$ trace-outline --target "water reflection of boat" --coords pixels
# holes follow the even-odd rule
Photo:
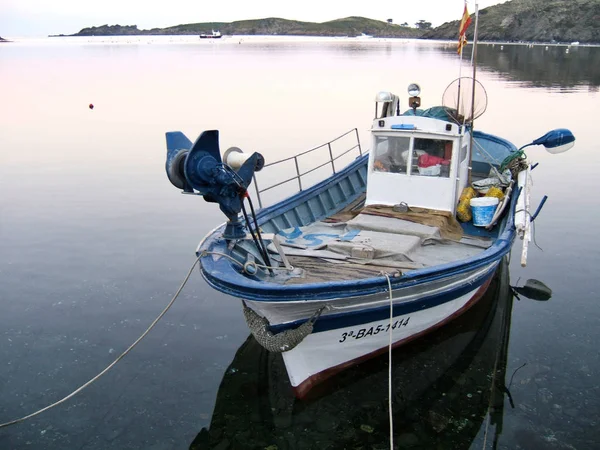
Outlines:
[[[513,297],[510,289],[507,263],[503,261],[491,282],[490,287],[480,302],[459,318],[424,338],[393,352],[393,381],[394,442],[402,447],[421,448],[468,448],[482,428],[488,426],[488,442],[501,433],[505,386],[505,372]],[[387,358],[381,357],[354,367],[329,380],[314,390],[302,401],[294,399],[281,356],[265,350],[250,336],[239,349],[224,376],[218,392],[210,427],[201,431],[190,445],[190,450],[208,449],[283,448],[384,448],[389,442],[388,407],[388,375]]]

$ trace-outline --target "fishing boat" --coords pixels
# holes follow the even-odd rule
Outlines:
[[[422,109],[419,84],[409,83],[407,107],[401,108],[400,97],[390,92],[377,92],[369,139],[370,151],[363,152],[357,128],[312,150],[268,164],[260,153],[247,154],[235,146],[220,154],[218,130],[203,131],[193,144],[182,132],[168,132],[166,170],[170,182],[185,193],[203,196],[209,202],[217,203],[229,221],[210,231],[195,250],[204,279],[215,289],[241,300],[245,318],[253,337],[267,350],[282,354],[289,380],[298,398],[305,396],[314,385],[349,367],[425,335],[463,314],[483,296],[499,264],[510,252],[517,235],[523,242],[521,265],[526,265],[533,224],[547,197],[534,212],[530,200],[532,166],[522,149],[541,144],[551,153],[562,153],[574,145],[574,136],[568,129],[555,129],[519,148],[504,138],[475,129],[475,120],[487,110],[487,91],[476,78],[476,63],[472,78],[460,76],[447,86],[440,105]],[[263,205],[262,196],[296,182],[299,191],[271,205]],[[258,175],[282,172],[285,164],[296,168],[289,178],[259,187]],[[459,29],[459,55],[466,43],[466,30],[472,20],[465,5]],[[326,153],[326,162],[301,172],[300,158],[318,159],[319,153]],[[326,166],[332,168],[329,176],[307,188],[307,179]],[[253,183],[259,207],[256,211],[248,188]],[[472,60],[476,61],[477,5]],[[355,154],[356,158],[342,168],[343,159]],[[338,143],[354,140],[337,151]]]
[[[356,143],[336,156],[332,150],[335,141],[269,165],[259,153],[245,154],[235,146],[220,155],[218,130],[204,131],[193,144],[182,132],[167,132],[167,175],[171,182],[185,193],[200,195],[207,201],[217,203],[229,220],[212,231],[200,242],[196,252],[204,279],[212,288],[242,300],[245,318],[252,334],[269,351],[282,353],[290,382],[298,397],[302,397],[316,384],[342,370],[437,329],[467,311],[483,296],[501,260],[510,253],[516,235],[523,239],[522,261],[525,265],[532,224],[543,204],[534,213],[530,200],[530,166],[522,149],[531,145],[544,145],[552,154],[564,151],[574,144],[575,137],[566,129],[554,130],[519,149],[505,139],[473,129],[473,120],[488,106],[483,87],[471,79],[460,78],[448,85],[441,106],[420,110],[420,86],[409,84],[409,109],[400,114],[399,97],[386,91],[376,94],[375,115],[370,131],[370,151],[363,153],[356,129],[344,136],[356,136]],[[284,182],[297,182],[299,192],[268,207],[262,204],[261,195],[283,183],[259,188],[256,172],[277,172],[283,162],[293,162],[297,172]],[[299,171],[298,157],[326,151],[332,175],[308,188],[302,182],[310,171]],[[343,169],[335,166],[340,157],[354,151],[359,155]],[[254,208],[249,188],[253,180],[260,208]]]
[[[221,33],[218,31],[211,30],[211,34],[207,34],[203,33],[199,35],[200,39],[218,39],[222,37]]]

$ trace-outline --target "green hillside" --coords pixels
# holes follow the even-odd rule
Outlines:
[[[296,21],[279,18],[271,18],[237,21],[229,23],[219,22],[192,23],[163,28],[156,28],[148,30],[141,30],[134,26],[106,25],[86,28],[71,36],[130,35],[188,35],[208,33],[215,29],[226,35],[282,35],[327,36],[359,36],[364,33],[376,37],[420,37],[423,31],[412,28],[361,17],[349,17],[321,23]]]

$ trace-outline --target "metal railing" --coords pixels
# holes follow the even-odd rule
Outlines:
[[[326,143],[288,158],[264,165],[263,170],[270,167],[293,160],[296,172],[296,175],[262,189],[260,189],[255,174],[253,177],[254,184],[260,208],[264,208],[260,194],[297,179],[299,191],[303,191],[302,178],[305,176],[321,168],[330,164],[334,175],[336,172],[335,161],[352,151],[358,148],[359,156],[363,155],[357,128],[354,128],[330,141]],[[301,173],[297,158],[327,147],[329,155],[329,160],[310,169]],[[356,140],[356,144],[334,157],[331,144],[351,134],[355,132]]]

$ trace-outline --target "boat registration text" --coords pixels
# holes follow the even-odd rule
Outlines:
[[[357,340],[369,336],[376,335],[382,332],[389,332],[390,328],[393,330],[400,327],[405,326],[409,323],[410,316],[403,319],[396,320],[393,324],[381,325],[374,327],[366,328],[362,328],[357,331],[353,330],[346,332],[342,333],[341,338],[339,341],[341,343],[353,338]]]

